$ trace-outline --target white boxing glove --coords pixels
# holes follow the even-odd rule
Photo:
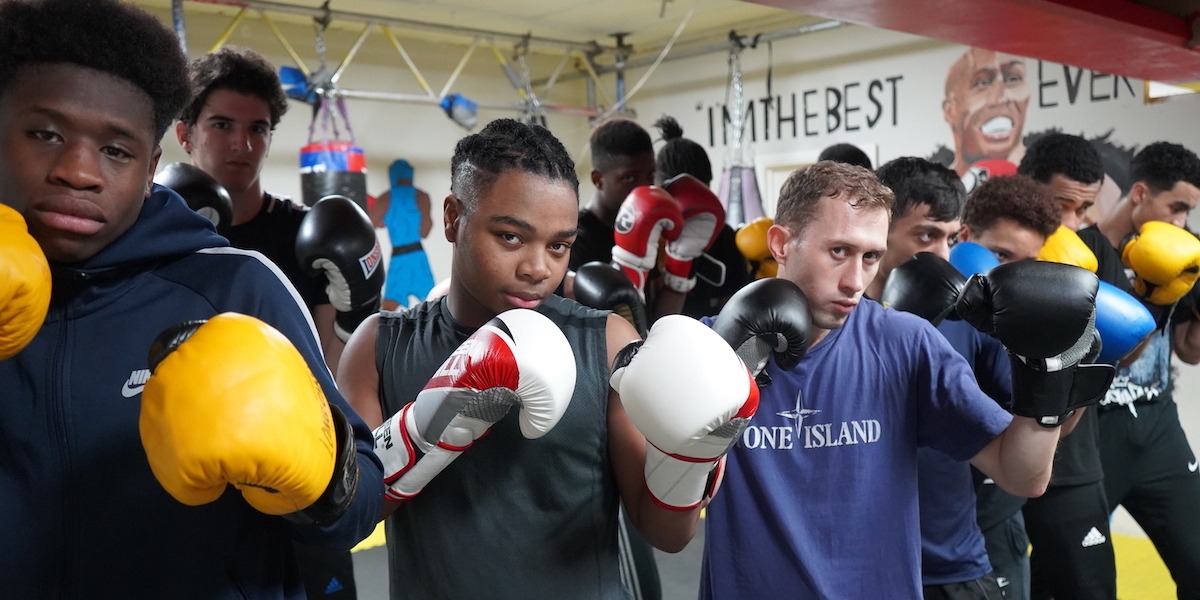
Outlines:
[[[657,320],[644,341],[634,342],[621,351],[615,360],[610,383],[619,394],[630,418],[647,439],[646,484],[656,502],[665,508],[683,511],[692,510],[714,494],[720,478],[724,455],[741,434],[758,407],[758,389],[744,363],[720,335],[694,319],[679,315],[670,315]]]
[[[574,392],[576,373],[574,354],[561,330],[546,317],[532,310],[513,309],[496,316],[461,344],[442,365],[414,400],[374,431],[375,451],[383,464],[387,500],[399,502],[413,498],[440,472],[481,437],[515,405],[520,405],[518,416],[521,433],[530,440],[547,434],[564,414]]]

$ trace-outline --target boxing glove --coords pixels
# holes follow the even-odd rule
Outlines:
[[[285,516],[297,522],[327,522],[339,517],[351,501],[358,483],[357,459],[349,423],[336,407],[329,405],[307,362],[283,334],[254,317],[225,312],[204,321],[186,323],[164,331],[151,346],[149,362],[152,373],[143,392],[139,422],[141,440],[153,474],[167,492],[178,501],[193,506],[216,501],[230,484],[239,489],[247,502],[262,513]]]
[[[1041,261],[1018,261],[993,268],[986,274],[974,274],[967,283],[954,308],[960,317],[978,329],[997,338],[1009,352],[1012,367],[1013,413],[1032,418],[1045,427],[1060,426],[1076,409],[1097,402],[1105,393],[1116,371],[1111,365],[1081,364],[1098,341],[1095,327],[1098,278],[1081,267]]]
[[[374,230],[365,212],[349,198],[334,195],[325,197],[314,204],[302,221],[296,240],[295,249],[298,262],[313,276],[324,276],[327,280],[326,292],[336,312],[334,326],[335,333],[344,343],[363,320],[379,310],[385,275],[381,267],[382,251]]]
[[[763,386],[768,383],[761,375],[771,354],[775,355],[777,365],[784,370],[790,370],[798,364],[809,346],[812,330],[811,316],[806,298],[797,285],[787,279],[771,278],[750,283],[731,296],[713,322],[712,329],[728,343]]]
[[[647,440],[646,462],[644,472],[647,487],[657,505],[673,510],[690,511],[714,494],[723,470],[723,456],[739,437],[758,407],[758,389],[746,367],[724,339],[698,321],[682,315],[669,315],[659,319],[652,327],[646,339],[634,342],[622,349],[615,359],[610,385],[620,394],[623,406],[634,424]]]
[[[225,235],[233,223],[233,207],[231,198],[228,192],[213,176],[192,164],[176,162],[166,165],[154,178],[154,182],[169,188],[181,196],[191,209],[203,216],[213,223],[219,234]]]
[[[663,187],[677,202],[681,211],[682,225],[679,235],[667,244],[663,283],[669,288],[680,293],[686,293],[695,287],[696,280],[692,273],[693,262],[712,246],[725,221],[724,208],[717,196],[701,181],[689,174],[681,174],[665,182]]]
[[[1104,281],[1100,281],[1096,298],[1096,328],[1102,341],[1102,347],[1097,361],[1114,365],[1138,346],[1156,327],[1155,319],[1148,308],[1125,291]]]
[[[546,317],[532,310],[512,309],[498,315],[463,342],[440,367],[415,399],[374,431],[375,451],[384,466],[385,498],[393,502],[402,502],[417,496],[430,481],[481,437],[515,405],[519,406],[518,421],[521,432],[527,439],[535,439],[548,433],[564,414],[574,392],[576,375],[574,354],[561,330]]]
[[[1038,260],[1078,266],[1094,273],[1098,267],[1097,258],[1091,250],[1075,231],[1065,226],[1060,225],[1058,229],[1047,238],[1037,256]]]
[[[648,274],[657,264],[660,239],[674,240],[679,237],[682,227],[682,215],[677,201],[663,189],[653,186],[641,186],[634,189],[623,202],[618,212],[614,227],[615,246],[612,250],[612,260],[634,284],[639,293],[643,295]]]
[[[755,279],[773,277],[777,275],[778,265],[770,251],[767,241],[767,232],[773,224],[773,220],[769,217],[760,217],[738,228],[735,237],[735,243],[738,249],[750,264]]]
[[[30,343],[40,329],[48,311],[51,288],[51,276],[48,262],[39,244],[28,232],[24,218],[15,210],[4,204],[0,204],[0,361],[14,356]]]
[[[892,270],[886,281],[879,300],[883,305],[919,316],[936,326],[953,310],[956,302],[966,283],[966,279],[955,266],[933,253],[920,252]]]
[[[576,271],[574,283],[574,294],[576,302],[596,309],[612,311],[630,322],[643,338],[649,329],[644,302],[630,280],[612,265],[598,261],[593,261],[580,266]]]
[[[986,273],[1001,263],[991,250],[979,244],[967,241],[957,243],[951,247],[949,255],[949,262],[965,277],[980,273]]]
[[[1150,221],[1142,225],[1140,231],[1130,236],[1124,244],[1121,253],[1122,262],[1134,272],[1133,290],[1144,300],[1159,306],[1171,306],[1191,290],[1200,274],[1200,241],[1193,234],[1178,226],[1160,221]]]

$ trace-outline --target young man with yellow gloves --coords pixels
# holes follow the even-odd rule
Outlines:
[[[1195,507],[1200,506],[1200,475],[1197,468],[1197,458],[1184,433],[1173,396],[1171,353],[1187,364],[1200,363],[1200,325],[1195,308],[1198,296],[1194,286],[1200,270],[1200,240],[1183,228],[1188,214],[1200,201],[1200,157],[1177,143],[1157,142],[1144,147],[1132,160],[1133,184],[1129,193],[1102,222],[1078,233],[1098,258],[1100,278],[1139,295],[1156,314],[1159,327],[1132,363],[1120,367],[1113,384],[1098,408],[1100,456],[1105,475],[1104,486],[1111,509],[1122,504],[1150,537],[1174,579],[1180,599],[1200,596],[1200,521],[1195,520]]]
[[[1,589],[12,598],[262,598],[299,600],[305,597],[291,543],[293,539],[346,550],[371,533],[382,502],[382,469],[372,450],[372,435],[341,397],[323,360],[312,321],[292,286],[261,255],[235,250],[176,194],[151,182],[161,153],[160,140],[187,98],[186,60],[173,33],[145,11],[117,0],[50,0],[0,3],[0,201],[20,214],[49,262],[53,285],[47,319],[27,346],[0,363],[0,441],[5,448],[0,466]],[[0,329],[34,315],[34,307],[15,320],[5,315]],[[0,235],[5,247],[13,241],[9,225]]]

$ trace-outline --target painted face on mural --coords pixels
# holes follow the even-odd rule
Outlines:
[[[950,68],[947,74],[943,113],[954,137],[956,157],[954,168],[961,176],[977,161],[990,158],[1018,161],[1022,134],[1031,93],[1027,80],[1025,58],[978,48],[970,48]]]

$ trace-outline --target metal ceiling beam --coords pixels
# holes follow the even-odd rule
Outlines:
[[[580,43],[566,40],[456,26],[438,24],[398,18],[339,10],[330,10],[319,7],[307,7],[266,0],[188,0],[203,4],[246,7],[260,10],[301,15],[319,19],[329,19],[341,21],[354,21],[366,23],[376,23],[399,28],[475,38],[484,38],[536,45],[563,50],[574,50],[582,52],[603,52],[615,50],[610,46],[604,46],[594,41]]]

